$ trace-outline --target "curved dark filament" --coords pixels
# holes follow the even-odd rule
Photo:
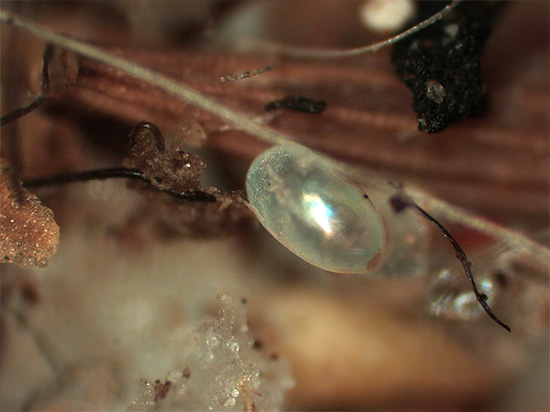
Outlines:
[[[49,89],[49,81],[48,68],[53,55],[53,46],[50,44],[46,44],[46,46],[43,57],[43,62],[41,86],[41,91],[35,100],[28,105],[17,109],[5,115],[0,118],[0,126],[3,126],[31,112],[37,108],[46,100]]]
[[[395,196],[390,199],[390,203],[396,213],[402,212],[405,208],[410,207],[414,208],[420,215],[437,226],[441,231],[444,237],[449,241],[455,252],[457,258],[461,263],[467,278],[471,285],[477,300],[486,313],[498,324],[509,332],[511,332],[510,327],[501,321],[494,313],[487,302],[488,296],[479,291],[475,282],[471,268],[472,265],[461,246],[446,228],[442,224],[414,202],[413,201],[399,196]]]
[[[38,108],[46,99],[49,89],[49,83],[48,68],[53,55],[53,46],[50,44],[46,44],[43,59],[41,90],[39,94],[35,100],[25,107],[19,108],[5,115],[0,118],[0,126],[4,126]],[[8,131],[6,138],[8,157],[13,167],[9,177],[11,185],[14,189],[18,203],[25,203],[25,196],[19,182],[20,171],[22,163],[20,145],[15,128]]]
[[[120,167],[116,168],[109,168],[66,174],[34,179],[23,182],[23,186],[28,188],[33,187],[39,187],[95,180],[118,178],[125,178],[139,180],[147,183],[152,184],[142,171],[129,168]],[[167,190],[158,190],[177,198],[189,201],[216,202],[216,197],[208,193],[201,191],[186,191],[178,192]]]

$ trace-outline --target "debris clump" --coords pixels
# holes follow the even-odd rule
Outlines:
[[[46,266],[50,258],[56,251],[59,240],[59,227],[55,221],[53,213],[50,209],[42,205],[39,199],[22,187],[15,188],[10,175],[10,168],[5,160],[1,159],[2,166],[0,178],[0,251],[2,263],[13,263],[22,267],[31,268],[38,268]],[[23,194],[23,201],[18,201],[17,189]]]
[[[214,187],[202,189],[200,179],[206,165],[199,156],[186,152],[176,145],[167,148],[164,137],[153,123],[143,122],[136,126],[130,135],[131,143],[129,155],[124,161],[124,166],[141,170],[151,184],[132,183],[143,189],[149,198],[142,215],[138,220],[145,219],[155,216],[156,221],[153,226],[162,233],[201,237],[211,237],[234,232],[254,221],[254,216],[247,206],[242,192],[236,191],[225,193]],[[202,193],[215,201],[189,202],[163,195],[162,191],[174,194],[187,192]],[[152,187],[159,191],[146,190]]]
[[[431,133],[440,132],[453,123],[471,116],[480,116],[487,110],[488,101],[485,86],[481,78],[480,61],[492,29],[493,20],[500,8],[488,3],[467,2],[458,6],[448,18],[396,43],[392,55],[392,61],[397,72],[412,91],[414,100],[413,109],[418,114],[419,130]],[[416,20],[421,21],[433,13],[433,9],[441,8],[437,2],[419,2],[419,11]]]
[[[285,393],[293,384],[288,369],[283,361],[269,357],[254,348],[254,343],[250,336],[243,306],[236,303],[228,296],[220,295],[222,315],[198,326],[194,333],[194,343],[195,347],[185,359],[185,366],[169,373],[165,381],[158,379],[153,382],[144,380],[140,386],[140,394],[127,410],[131,411],[176,410],[228,410],[249,411],[266,410],[273,411],[282,409]]]

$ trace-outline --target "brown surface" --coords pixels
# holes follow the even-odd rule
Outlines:
[[[220,83],[221,76],[274,64],[274,57],[185,50],[176,52],[125,48],[110,51],[180,80],[193,88],[251,116],[262,116],[265,103],[290,95],[301,96],[327,101],[327,109],[319,115],[283,111],[268,124],[307,145],[348,163],[386,174],[393,179],[420,186],[425,190],[454,203],[483,211],[531,214],[541,217],[548,214],[548,165],[550,159],[548,117],[548,44],[543,40],[533,41],[533,32],[548,30],[539,17],[531,30],[525,30],[523,20],[537,12],[514,6],[507,11],[497,27],[482,65],[492,106],[485,117],[463,121],[436,135],[429,135],[418,131],[409,91],[393,72],[388,50],[354,59],[327,61],[285,60],[273,70],[246,80]],[[183,117],[196,116],[212,130],[220,125],[219,121],[184,104],[163,92],[149,87],[113,69],[86,59],[79,59],[80,71],[75,84],[63,97],[80,105],[87,105],[133,123],[145,119],[157,123],[166,134],[176,130]],[[242,132],[209,133],[207,141],[209,147],[251,160],[264,146]],[[510,50],[505,45],[517,42],[517,36],[525,36],[526,43]]]

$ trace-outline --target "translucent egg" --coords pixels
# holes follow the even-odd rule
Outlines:
[[[249,203],[261,223],[271,235],[289,250],[310,264],[332,272],[345,273],[367,273],[380,265],[386,244],[386,237],[380,216],[372,203],[359,187],[346,180],[339,174],[321,157],[300,145],[273,146],[254,160],[248,172],[246,186]]]

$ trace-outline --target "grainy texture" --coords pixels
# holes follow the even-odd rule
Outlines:
[[[41,204],[38,198],[20,187],[24,196],[23,202],[18,201],[9,176],[10,170],[5,160],[1,159],[2,168],[0,178],[0,252],[3,263],[13,263],[23,267],[34,268],[46,266],[51,256],[55,253],[59,240],[59,228],[54,219],[53,212]]]
[[[397,72],[414,94],[414,111],[418,114],[419,129],[431,133],[440,132],[453,123],[467,117],[483,115],[487,110],[488,99],[485,86],[481,78],[481,66],[480,61],[492,28],[497,6],[488,2],[480,3],[469,2],[460,4],[453,12],[442,21],[396,44],[392,56]],[[420,2],[418,14],[413,21],[416,24],[435,13],[441,7],[441,3],[433,2]]]
[[[150,191],[145,194],[147,201],[142,204],[142,209],[136,211],[134,219],[138,221],[154,221],[153,227],[158,230],[197,236],[214,236],[233,232],[254,220],[253,214],[246,205],[241,192],[224,193],[213,187],[205,189],[206,194],[215,196],[216,202],[203,202],[199,201],[189,202],[172,198],[160,192]],[[176,193],[191,191],[196,192],[203,192],[200,179],[206,165],[199,156],[183,151],[176,143],[167,148],[164,137],[156,126],[143,122],[136,126],[130,135],[131,145],[128,157],[124,161],[125,166],[141,170],[150,181],[152,186],[158,190]],[[141,182],[134,185],[144,187]]]
[[[167,150],[164,139],[157,127],[151,124],[143,122],[138,124],[130,134],[131,142],[130,152],[124,163],[126,167],[139,169],[146,175],[154,186],[160,190],[170,190],[174,192],[189,191],[201,191],[200,178],[207,165],[198,156],[184,151],[176,147]]]

